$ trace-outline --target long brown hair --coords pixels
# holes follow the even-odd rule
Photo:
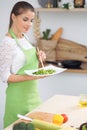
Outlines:
[[[29,3],[24,1],[19,1],[21,2],[18,2],[13,6],[10,16],[9,29],[11,28],[13,22],[12,19],[12,15],[13,13],[16,17],[17,16],[23,13],[24,11],[29,10],[33,12],[35,12],[35,10],[33,6]]]

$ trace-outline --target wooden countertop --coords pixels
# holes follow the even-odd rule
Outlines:
[[[66,113],[67,114],[69,119],[67,123],[63,124],[66,126],[72,126],[79,127],[80,125],[81,124],[87,121],[87,107],[83,107],[83,108],[79,106],[79,97],[77,96],[61,95],[56,95],[52,97],[46,101],[40,106],[36,109],[33,111],[43,112],[47,112],[56,114],[57,113],[61,113],[59,114],[64,113]],[[3,130],[12,130],[13,124],[17,122],[17,121],[15,122]],[[26,114],[29,116],[30,113]]]

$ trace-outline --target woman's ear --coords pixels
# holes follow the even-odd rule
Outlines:
[[[12,20],[14,21],[16,17],[13,13],[12,16]]]

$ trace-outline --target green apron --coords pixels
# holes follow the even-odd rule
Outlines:
[[[27,113],[31,111],[41,104],[41,100],[38,92],[37,85],[37,80],[32,80],[30,81],[18,82],[14,83],[10,83],[9,82],[8,87],[6,91],[6,104],[5,109],[4,124],[4,128],[11,124],[12,123],[16,120],[18,119],[17,116],[18,113],[25,115]],[[26,62],[24,66],[16,73],[20,75],[21,75],[25,74],[24,70],[26,70],[37,69],[38,67],[38,60],[36,54],[36,50],[33,46],[33,48],[28,50],[23,50],[25,49],[21,48],[22,49],[24,53],[26,58]],[[17,38],[13,35],[12,34],[14,32],[10,32],[13,37],[15,38],[17,44],[19,45],[18,42]]]

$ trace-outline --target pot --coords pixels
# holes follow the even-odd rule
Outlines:
[[[62,66],[65,68],[78,69],[79,68],[80,70],[80,66],[82,62],[77,60],[65,60],[61,61]]]

